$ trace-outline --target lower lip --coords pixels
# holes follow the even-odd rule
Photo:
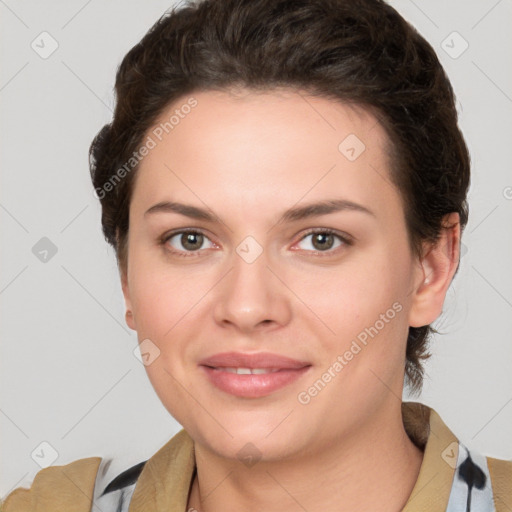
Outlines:
[[[237,374],[215,369],[207,366],[201,366],[204,370],[210,380],[216,387],[225,392],[238,397],[255,398],[266,396],[277,390],[282,388],[298,379],[310,369],[310,365],[299,369],[283,369],[278,371],[265,374]]]

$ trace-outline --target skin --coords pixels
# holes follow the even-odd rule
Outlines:
[[[187,505],[201,511],[285,511],[300,510],[395,511],[403,508],[417,479],[423,454],[406,435],[400,416],[408,326],[428,325],[440,315],[445,296],[458,264],[460,231],[456,212],[445,218],[454,225],[444,229],[436,246],[425,245],[423,259],[414,258],[409,246],[401,196],[390,180],[385,132],[374,116],[364,110],[285,89],[262,93],[246,90],[193,93],[199,104],[141,161],[131,201],[127,268],[120,272],[129,327],[137,331],[139,340],[151,339],[161,353],[145,370],[163,405],[195,440],[197,472]],[[238,398],[213,387],[197,364],[201,359],[226,350],[253,353],[268,351],[311,363],[310,371],[293,383],[262,398]],[[351,346],[352,341],[398,301],[402,308],[307,405],[299,403],[297,395],[308,388]],[[367,207],[374,215],[348,210],[291,222],[277,223],[278,217],[288,208],[331,198],[343,198]],[[173,212],[144,213],[155,204],[170,200],[210,209],[222,221],[214,222],[192,219]],[[323,249],[306,230],[326,227],[354,237],[352,246],[333,236],[331,248]],[[187,249],[180,234],[160,245],[162,235],[181,228],[197,228],[207,236],[195,244],[199,249]],[[349,161],[337,148],[348,134],[355,134],[367,147],[355,161]],[[250,234],[264,251],[249,265],[235,250]],[[255,445],[262,459],[250,468],[236,457],[247,442]],[[166,119],[189,98],[185,96],[167,109],[155,125]]]

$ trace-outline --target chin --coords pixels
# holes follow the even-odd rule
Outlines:
[[[219,411],[218,417],[222,426],[215,422],[210,416],[207,422],[204,417],[180,421],[192,438],[218,455],[225,458],[242,460],[246,456],[270,461],[281,459],[299,451],[306,441],[304,438],[308,429],[304,422],[292,417],[293,413],[286,418],[291,409],[282,408],[288,413],[265,412],[249,411],[244,413],[238,412],[232,415]]]
[[[297,439],[287,434],[281,435],[274,433],[267,437],[267,434],[257,436],[249,432],[241,431],[233,432],[233,438],[211,436],[206,432],[206,446],[219,456],[228,459],[237,460],[250,467],[257,462],[273,462],[282,460],[291,457],[300,450],[301,443],[297,443]]]

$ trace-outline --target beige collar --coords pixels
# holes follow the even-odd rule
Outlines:
[[[433,409],[416,402],[403,402],[402,409],[404,426],[411,440],[425,452],[418,479],[403,512],[445,512],[449,497],[456,464],[449,465],[451,460],[457,461],[458,451],[457,439]],[[186,512],[188,496],[195,470],[194,443],[186,430],[182,430],[147,461],[138,479],[129,507],[129,512],[152,512],[159,510],[170,512]]]

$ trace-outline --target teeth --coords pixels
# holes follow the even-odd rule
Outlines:
[[[252,368],[254,369],[247,368],[225,367],[215,369],[219,370],[240,375],[259,374],[264,374],[271,373],[279,371],[279,369],[259,368]]]

